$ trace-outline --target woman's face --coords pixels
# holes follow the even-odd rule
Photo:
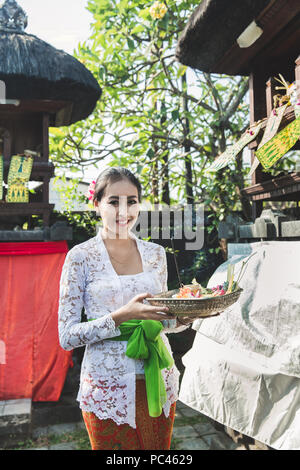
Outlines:
[[[108,232],[112,236],[113,234],[117,238],[127,238],[127,233],[135,224],[139,214],[140,207],[138,197],[138,189],[127,179],[123,179],[115,183],[108,184],[106,188],[103,196],[100,201],[95,201],[94,204],[98,211],[98,213],[102,218],[104,230]]]

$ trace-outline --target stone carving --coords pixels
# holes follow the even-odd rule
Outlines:
[[[27,15],[24,11],[18,4],[15,0],[5,0],[4,4],[0,8],[0,28],[8,29],[14,31],[14,30],[19,31],[24,31],[28,23]]]

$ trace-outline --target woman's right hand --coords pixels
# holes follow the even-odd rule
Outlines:
[[[169,309],[168,307],[159,307],[148,304],[143,303],[143,300],[148,297],[155,297],[151,294],[147,293],[143,293],[135,296],[126,304],[118,310],[116,312],[112,313],[112,317],[115,322],[116,326],[120,325],[122,322],[134,319],[144,320],[149,319],[154,320],[161,321],[165,319],[171,319],[175,318],[174,315],[168,315]]]

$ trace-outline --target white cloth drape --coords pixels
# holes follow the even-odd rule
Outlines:
[[[186,368],[182,381],[179,399],[191,407],[221,423],[258,440],[276,449],[300,449],[300,242],[271,241],[248,244],[229,244],[229,260],[218,268],[210,280],[209,287],[225,281],[228,263],[235,264],[235,272],[238,273],[244,260],[252,253],[256,253],[249,261],[240,285],[244,290],[238,302],[217,317],[195,321],[193,327],[197,332],[192,349],[182,358]]]

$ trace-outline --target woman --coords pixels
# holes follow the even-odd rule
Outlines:
[[[86,346],[82,364],[80,386],[78,398],[93,450],[169,449],[170,445],[177,397],[179,373],[172,359],[169,343],[164,333],[183,330],[187,326],[177,326],[176,319],[168,314],[168,309],[151,306],[145,299],[167,289],[167,267],[165,250],[158,244],[138,239],[131,231],[138,217],[141,198],[141,185],[135,176],[126,168],[109,168],[100,174],[95,184],[93,200],[97,213],[102,218],[103,226],[95,237],[72,248],[67,255],[62,272],[60,287],[59,316],[59,336],[61,346],[66,350]],[[89,322],[81,322],[81,315],[83,306]]]

